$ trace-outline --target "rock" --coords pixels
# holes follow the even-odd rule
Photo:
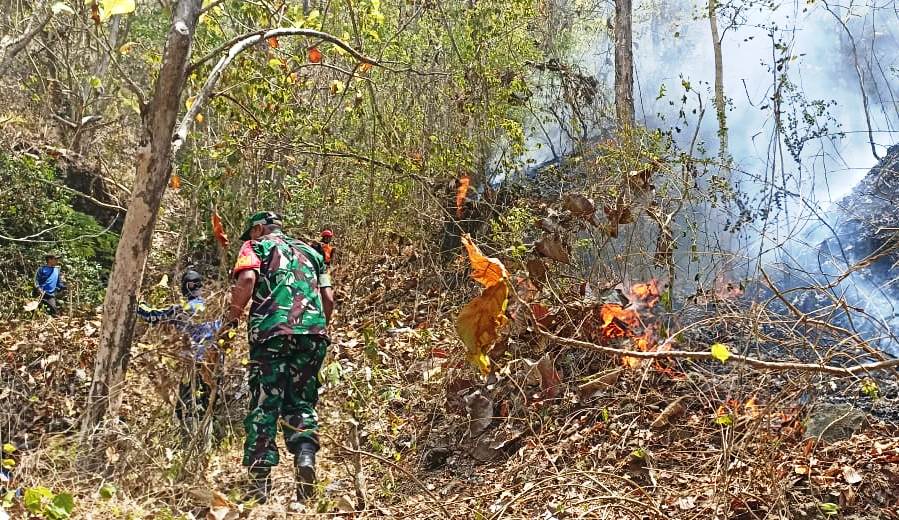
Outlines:
[[[446,447],[436,447],[426,452],[423,458],[422,468],[429,471],[438,469],[442,467],[446,464],[447,460],[452,454],[452,450]]]
[[[479,390],[474,393],[464,397],[465,407],[469,420],[469,432],[471,437],[476,437],[485,431],[490,425],[494,416],[494,408],[493,401],[484,395]]]
[[[834,405],[830,404],[818,404],[810,411],[805,422],[805,437],[818,439],[826,443],[830,443],[847,439],[860,430],[867,422],[866,414],[847,404]]]

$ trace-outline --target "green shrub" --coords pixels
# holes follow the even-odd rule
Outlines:
[[[51,250],[62,255],[62,270],[71,293],[64,298],[78,308],[89,308],[102,302],[109,270],[113,261],[118,237],[115,233],[108,231],[91,216],[73,209],[72,204],[74,195],[63,187],[55,162],[30,155],[12,155],[0,153],[0,231],[0,298],[11,303],[0,310],[0,314],[10,315],[22,312],[22,305],[32,298],[33,279],[36,271],[43,263],[45,254]]]

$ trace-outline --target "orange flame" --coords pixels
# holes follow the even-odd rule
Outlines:
[[[603,304],[600,309],[601,326],[602,336],[607,339],[630,337],[634,336],[632,328],[639,326],[640,322],[638,314],[633,309],[626,309],[619,304],[610,303],[608,304]]]
[[[464,175],[459,179],[455,201],[457,218],[462,218],[464,208],[464,204],[470,184],[470,178],[466,175]]]
[[[599,309],[600,327],[600,340],[630,339],[634,350],[646,352],[655,351],[658,347],[654,324],[644,325],[639,310],[652,308],[659,300],[660,295],[657,281],[653,279],[646,283],[635,284],[630,288],[631,304],[626,307],[615,303],[608,303],[601,305]],[[639,368],[647,360],[629,356],[622,356],[622,363],[628,368]],[[670,349],[670,345],[665,345],[664,348]]]
[[[747,415],[753,418],[758,418],[761,414],[760,408],[754,395],[748,400],[744,403],[743,407],[745,415]]]
[[[638,300],[641,304],[647,308],[651,308],[660,300],[660,293],[657,280],[652,278],[649,282],[634,284],[631,288],[631,294],[634,299]]]

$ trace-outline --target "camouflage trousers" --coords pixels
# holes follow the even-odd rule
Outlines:
[[[329,342],[328,337],[316,335],[275,336],[262,344],[250,344],[249,384],[250,394],[249,410],[244,422],[246,437],[244,447],[243,466],[273,466],[279,463],[279,453],[275,442],[279,423],[283,432],[287,449],[295,455],[303,443],[312,443],[318,446],[316,405],[318,400],[318,373],[326,353]]]

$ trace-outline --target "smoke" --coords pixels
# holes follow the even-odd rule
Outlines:
[[[899,16],[894,5],[875,6],[872,0],[846,7],[819,1],[775,2],[763,5],[740,0],[719,9],[718,27],[722,38],[724,88],[728,103],[729,152],[734,161],[732,180],[759,215],[742,234],[729,242],[735,252],[744,252],[743,267],[748,275],[762,263],[782,265],[812,272],[820,267],[802,264],[807,252],[831,236],[839,203],[877,162],[871,147],[882,157],[899,136]],[[718,124],[713,103],[714,59],[706,2],[693,4],[688,1],[664,3],[639,0],[634,4],[635,103],[638,121],[651,128],[673,131],[678,146],[695,154],[714,158],[718,152]],[[555,160],[573,150],[569,121],[574,114],[552,97],[556,85],[551,85],[533,101],[538,108],[528,127],[526,163],[539,164]],[[590,22],[595,29],[584,34],[565,60],[594,76],[610,93],[614,75],[610,31],[603,30],[612,14],[609,6]],[[843,293],[867,307],[895,307],[893,299],[866,281],[847,278]],[[608,99],[596,107],[602,113],[584,133],[598,137],[613,124],[614,107]],[[719,241],[727,214],[711,212],[705,224],[709,243]],[[776,126],[775,110],[780,110],[781,127]],[[859,76],[868,102],[866,114]],[[833,267],[836,271],[848,269],[846,263]]]
[[[731,8],[719,13],[719,30],[723,35],[724,87],[728,103],[729,148],[737,170],[751,173],[740,181],[750,185],[753,178],[764,180],[766,171],[787,177],[783,189],[824,203],[839,200],[877,162],[871,151],[851,43],[841,26],[823,3],[789,2],[768,6],[746,7],[735,17]],[[706,5],[684,3],[663,5],[645,0],[635,3],[634,26],[637,113],[643,124],[659,129],[677,128],[678,144],[687,149],[698,124],[700,142],[711,157],[717,152],[717,124],[713,103],[714,62]],[[899,19],[893,10],[858,4],[850,9],[833,7],[853,36],[869,104],[876,149],[881,154],[896,141],[899,115],[894,94],[899,56]],[[528,151],[523,159],[540,164],[571,151],[570,131],[563,122],[572,114],[562,111],[559,118],[535,115],[528,129]],[[601,80],[609,90],[612,82],[611,39],[605,30],[584,35],[567,60]],[[817,130],[824,134],[805,140],[795,162],[784,137],[775,141],[774,86],[785,78],[796,87],[790,91],[781,90],[784,121],[794,114],[797,120],[796,138],[800,139]],[[704,115],[698,122],[698,107],[691,92],[688,96],[685,118],[678,118],[685,84],[703,97]],[[804,120],[803,102],[810,113],[822,105],[826,109],[812,121]],[[546,108],[550,102],[545,94],[535,101]],[[781,69],[776,71],[779,58],[784,60]],[[598,16],[610,17],[610,12],[600,12]]]

